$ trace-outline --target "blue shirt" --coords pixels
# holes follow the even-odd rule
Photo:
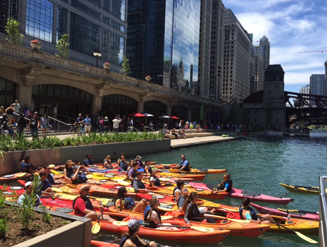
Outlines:
[[[86,126],[90,126],[91,124],[91,118],[85,118],[83,121]]]
[[[189,164],[188,160],[185,159],[184,162],[182,159],[179,164],[183,165],[182,166],[181,169],[183,169],[185,171],[189,171],[190,169],[190,162]]]
[[[86,166],[94,165],[94,163],[92,159],[88,159],[86,158],[83,160],[83,164]]]

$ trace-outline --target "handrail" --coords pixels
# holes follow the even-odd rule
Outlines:
[[[146,129],[150,129],[151,131],[155,132],[155,130],[149,126],[144,126],[143,130],[146,131]]]
[[[134,130],[138,132],[142,132],[141,131],[133,126],[128,126],[128,130],[130,131],[130,129]]]
[[[74,123],[76,119],[74,118],[72,118],[68,116],[60,114],[58,114],[58,116],[66,118],[69,120],[69,124],[71,119]]]
[[[326,194],[325,181],[327,181],[327,176],[320,176],[319,179],[320,190],[319,199],[319,216],[320,214],[319,223],[320,223],[319,230],[319,246],[322,247],[326,247],[327,235],[327,209]]]
[[[59,123],[63,124],[67,126],[71,126],[73,124],[67,123],[66,123],[55,118],[48,116],[48,118],[58,122]]]

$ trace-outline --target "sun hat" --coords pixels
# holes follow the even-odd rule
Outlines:
[[[33,184],[32,181],[29,181],[25,183],[25,188],[26,188],[32,185]]]
[[[136,229],[140,226],[140,222],[136,219],[131,219],[130,221],[129,219],[128,226],[131,230],[135,230]]]
[[[137,155],[136,158],[136,160],[141,160],[143,158],[139,155]]]
[[[72,164],[76,164],[71,160],[70,159],[66,161],[66,163],[67,165]]]
[[[83,190],[88,189],[92,188],[91,187],[90,185],[84,185],[80,188],[79,193],[81,194]]]

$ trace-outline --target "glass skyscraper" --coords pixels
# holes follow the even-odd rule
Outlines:
[[[21,24],[20,31],[26,36],[24,45],[28,45],[28,41],[35,38],[39,39],[42,44],[42,50],[51,53],[55,52],[54,46],[63,34],[68,34],[70,38],[70,50],[78,53],[71,52],[72,59],[88,63],[94,65],[95,61],[93,54],[98,47],[102,53],[101,60],[110,62],[113,65],[119,66],[122,60],[124,54],[125,48],[127,24],[126,21],[126,0],[60,0],[33,0],[19,1],[19,5],[16,0],[11,0],[5,5],[6,0],[0,0],[0,6],[6,7],[5,13],[8,13],[8,7],[12,10],[14,17],[18,16],[18,20]],[[0,20],[0,31],[4,33],[5,20]],[[16,14],[15,8],[18,8],[19,15]],[[9,17],[5,15],[5,19]],[[92,59],[90,62],[90,55]]]
[[[199,63],[200,25],[201,1],[197,0],[130,0],[128,3],[128,34],[126,54],[130,61],[132,76],[141,79],[148,75],[152,76],[152,82],[158,84],[183,90],[191,90],[198,83]]]

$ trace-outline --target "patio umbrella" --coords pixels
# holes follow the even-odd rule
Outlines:
[[[137,113],[133,116],[136,117],[144,117],[146,116],[140,113]]]
[[[158,118],[163,118],[164,120],[165,123],[165,119],[169,119],[171,117],[167,115],[163,115]]]
[[[179,118],[175,116],[171,116],[172,119],[179,119]]]
[[[147,124],[147,117],[153,117],[155,116],[149,113],[145,113],[143,114],[146,118],[146,126]]]

